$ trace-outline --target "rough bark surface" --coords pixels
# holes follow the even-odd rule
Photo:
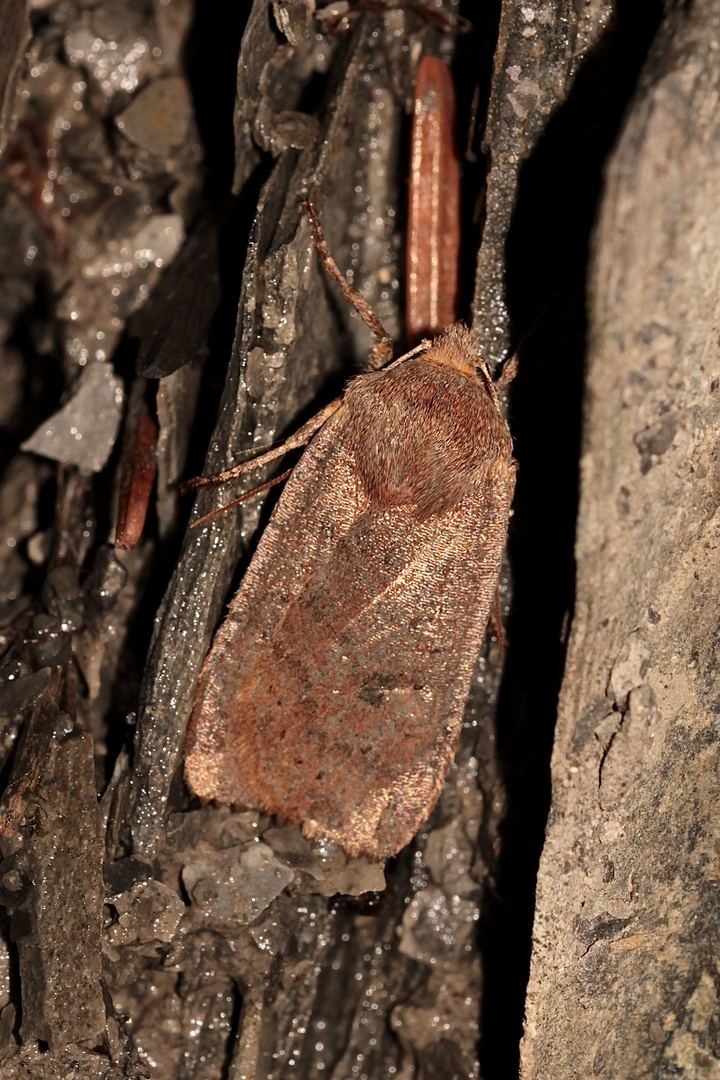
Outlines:
[[[607,184],[595,240],[590,286],[590,326],[577,543],[577,596],[552,760],[553,800],[539,876],[522,1070],[524,1078],[631,1077],[635,1078],[720,1076],[717,962],[720,878],[717,791],[719,737],[717,684],[719,541],[718,522],[720,393],[718,258],[720,247],[720,122],[718,118],[720,15],[712,3],[697,3],[670,15],[651,52],[639,90],[607,169]]]

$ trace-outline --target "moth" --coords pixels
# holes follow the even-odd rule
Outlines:
[[[388,362],[388,339],[375,315],[347,283],[328,251],[314,206],[307,204],[319,258],[378,336],[369,371],[353,379],[341,396],[282,446],[213,480],[229,480],[309,442],[286,485],[204,664],[187,735],[184,776],[191,791],[203,799],[268,812],[286,824],[300,825],[306,837],[335,839],[349,855],[381,860],[406,846],[432,811],[456,751],[472,675],[494,597],[515,481],[511,434],[500,410],[498,395],[471,330],[459,323],[393,362]]]

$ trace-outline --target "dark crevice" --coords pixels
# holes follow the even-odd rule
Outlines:
[[[457,101],[457,116],[458,150],[462,165],[461,218],[463,224],[460,257],[461,261],[459,309],[463,318],[471,308],[475,278],[475,264],[485,218],[485,191],[488,163],[481,147],[491,90],[494,51],[496,47],[501,8],[499,0],[479,5],[464,4],[463,13],[472,23],[472,33],[457,37],[452,65]]]

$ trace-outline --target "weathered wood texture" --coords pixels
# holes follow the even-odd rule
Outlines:
[[[577,594],[552,762],[553,802],[540,869],[522,1067],[525,1079],[701,1077],[720,1075],[720,1049],[717,1042],[717,962],[720,884],[718,795],[718,643],[720,354],[718,348],[720,236],[719,10],[705,1],[670,14],[651,52],[639,88],[607,170],[607,182],[594,244],[589,303],[590,324],[577,542]]]
[[[545,192],[544,220],[554,222],[553,248],[532,243],[543,232],[538,220],[532,221],[519,246],[512,245],[512,234],[518,218],[518,203],[523,220],[522,170],[547,135],[550,123],[556,119],[574,90],[578,71],[597,48],[616,12],[613,0],[599,0],[594,4],[576,5],[570,0],[546,0],[530,5],[505,1],[502,6],[482,149],[487,159],[486,219],[476,265],[473,326],[480,339],[482,353],[491,365],[497,365],[517,342],[517,334],[527,331],[508,273],[518,277],[518,268],[511,265],[515,254],[534,271],[541,260],[546,273],[534,279],[530,302],[531,318],[558,289],[556,251],[565,249],[567,238],[552,192]],[[552,152],[555,190],[565,190],[583,167],[572,154],[565,165],[557,139]],[[585,135],[576,129],[574,142],[593,170],[597,149],[585,147]],[[596,128],[597,116],[588,110],[585,119],[588,131]],[[574,205],[569,205],[566,224],[575,219]],[[612,113],[614,94],[606,95],[606,106]],[[581,241],[585,230],[576,227],[574,242]],[[577,192],[568,201],[577,203]],[[620,79],[627,76],[621,68]]]
[[[27,46],[30,38],[31,30],[27,5],[21,0],[3,0],[0,4],[0,26],[2,45],[0,49],[0,153],[4,152],[16,122],[18,106],[17,99],[17,82]]]

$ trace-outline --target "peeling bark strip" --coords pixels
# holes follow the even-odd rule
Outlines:
[[[425,56],[420,61],[416,76],[411,148],[407,249],[406,316],[408,336],[413,343],[425,334],[436,333],[456,321],[458,314],[460,236],[460,168],[456,145],[455,124],[456,107],[452,77],[446,64],[435,56]]]
[[[459,324],[389,366],[355,378],[340,401],[322,412],[323,425],[293,473],[203,668],[186,748],[185,775],[190,789],[202,798],[268,811],[289,824],[301,824],[306,836],[336,840],[349,855],[382,859],[407,845],[434,806],[457,747],[464,706],[495,590],[514,485],[513,444],[490,377],[471,332]],[[378,356],[387,340],[381,324],[347,285],[345,293],[380,339]],[[318,251],[331,275],[343,284],[310,206]],[[319,427],[313,420],[300,435],[305,442]],[[278,456],[271,450],[258,464]]]
[[[135,381],[129,406],[120,472],[120,484],[115,545],[124,550],[132,550],[141,538],[156,474],[157,423],[150,413],[144,397],[146,381],[140,378]]]
[[[608,168],[591,275],[589,348],[580,512],[577,535],[577,603],[559,709],[553,764],[553,804],[539,876],[522,1070],[524,1080],[631,1077],[635,1080],[720,1075],[720,1049],[717,1044],[720,836],[717,795],[720,754],[718,667],[720,548],[718,433],[720,426],[720,375],[718,274],[720,243],[720,119],[718,115],[720,14],[715,4],[700,2],[669,16],[648,61],[640,90]]]

